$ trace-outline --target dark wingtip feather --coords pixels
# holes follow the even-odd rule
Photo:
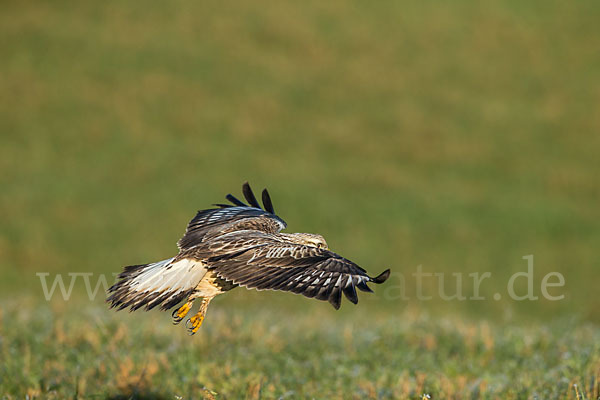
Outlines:
[[[389,278],[390,274],[390,269],[388,269],[386,270],[377,276],[373,278],[370,278],[372,282],[377,283],[375,284],[380,284],[384,282]]]
[[[339,310],[341,303],[341,291],[339,287],[334,287],[334,288],[328,299],[329,303],[337,310]]]
[[[260,205],[256,199],[252,190],[248,182],[245,182],[243,185],[242,190],[243,188],[243,193],[250,206],[255,207],[261,209]]]
[[[361,291],[373,293],[373,289],[372,291],[367,284],[364,281],[360,280],[358,284],[356,285]]]
[[[343,292],[347,299],[354,304],[358,304],[358,298],[356,290],[353,284],[351,282],[348,286],[343,289]]]
[[[226,199],[232,203],[237,206],[246,207],[247,205],[239,200],[237,198],[230,194],[229,193],[226,197]]]
[[[276,214],[275,213],[270,196],[266,188],[262,191],[262,197],[263,205],[266,211],[272,214]]]

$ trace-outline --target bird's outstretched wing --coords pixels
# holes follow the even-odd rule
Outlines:
[[[247,181],[243,186],[243,194],[249,204],[244,203],[230,194],[225,198],[233,204],[215,204],[218,208],[200,210],[187,226],[186,233],[178,242],[178,247],[183,251],[191,248],[203,242],[206,238],[240,230],[255,230],[267,233],[276,233],[287,227],[286,223],[279,217],[275,213],[268,191],[264,188],[262,195],[264,210],[256,199]]]
[[[358,302],[356,289],[371,292],[367,282],[382,283],[389,277],[390,271],[386,271],[374,278],[369,277],[364,269],[333,252],[316,247],[273,240],[264,235],[262,240],[247,238],[247,241],[223,240],[223,247],[219,249],[217,243],[212,245],[213,256],[207,260],[210,268],[215,270],[219,277],[250,289],[267,290],[265,289],[288,291],[321,300],[328,300],[336,309],[340,308],[342,291],[354,305]]]

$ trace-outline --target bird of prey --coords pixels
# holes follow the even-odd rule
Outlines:
[[[364,269],[345,258],[329,250],[325,240],[321,235],[306,233],[281,233],[288,226],[275,212],[267,189],[262,191],[262,209],[248,183],[243,184],[243,193],[248,205],[229,194],[225,197],[232,204],[215,204],[215,208],[199,211],[189,223],[185,234],[178,242],[179,252],[175,257],[153,263],[129,266],[118,276],[119,280],[110,288],[107,302],[121,310],[129,307],[131,311],[143,308],[149,310],[158,307],[164,311],[186,301],[172,313],[174,325],[180,323],[191,310],[194,300],[201,299],[198,312],[185,322],[190,335],[196,333],[203,321],[210,301],[216,296],[239,286],[249,289],[286,291],[321,300],[328,300],[336,310],[340,308],[342,292],[355,305],[358,301],[356,288],[368,292],[372,292],[367,283],[383,283],[390,275],[389,269],[375,277],[369,277]]]

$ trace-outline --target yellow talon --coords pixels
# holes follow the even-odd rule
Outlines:
[[[193,302],[192,301],[188,301],[178,309],[174,311],[172,315],[173,319],[173,323],[176,324],[180,323],[183,319],[188,313],[191,310]]]
[[[197,332],[201,325],[204,319],[204,314],[203,316],[200,312],[192,317],[186,322],[186,326],[191,336]]]
[[[184,318],[190,310],[192,306],[192,304],[191,302],[187,302],[189,303],[185,303],[182,307],[181,306],[177,312],[177,317],[180,318]]]

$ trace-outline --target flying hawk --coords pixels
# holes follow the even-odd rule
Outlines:
[[[229,194],[225,198],[233,204],[215,204],[216,208],[199,211],[190,222],[184,235],[178,242],[179,254],[172,258],[154,263],[129,266],[118,276],[119,280],[109,290],[108,302],[119,310],[129,307],[131,311],[144,307],[146,311],[158,306],[163,310],[168,310],[185,300],[184,304],[172,313],[174,324],[181,322],[189,312],[195,299],[201,298],[199,312],[185,322],[190,334],[194,334],[201,325],[210,302],[215,296],[240,286],[250,289],[287,291],[322,300],[328,300],[336,310],[340,308],[342,292],[355,305],[358,301],[356,289],[372,292],[367,283],[383,283],[390,275],[389,269],[374,278],[369,277],[364,269],[328,249],[327,243],[321,235],[305,233],[280,233],[288,225],[275,213],[269,194],[265,188],[262,193],[263,210],[246,182],[242,189],[248,205]]]

